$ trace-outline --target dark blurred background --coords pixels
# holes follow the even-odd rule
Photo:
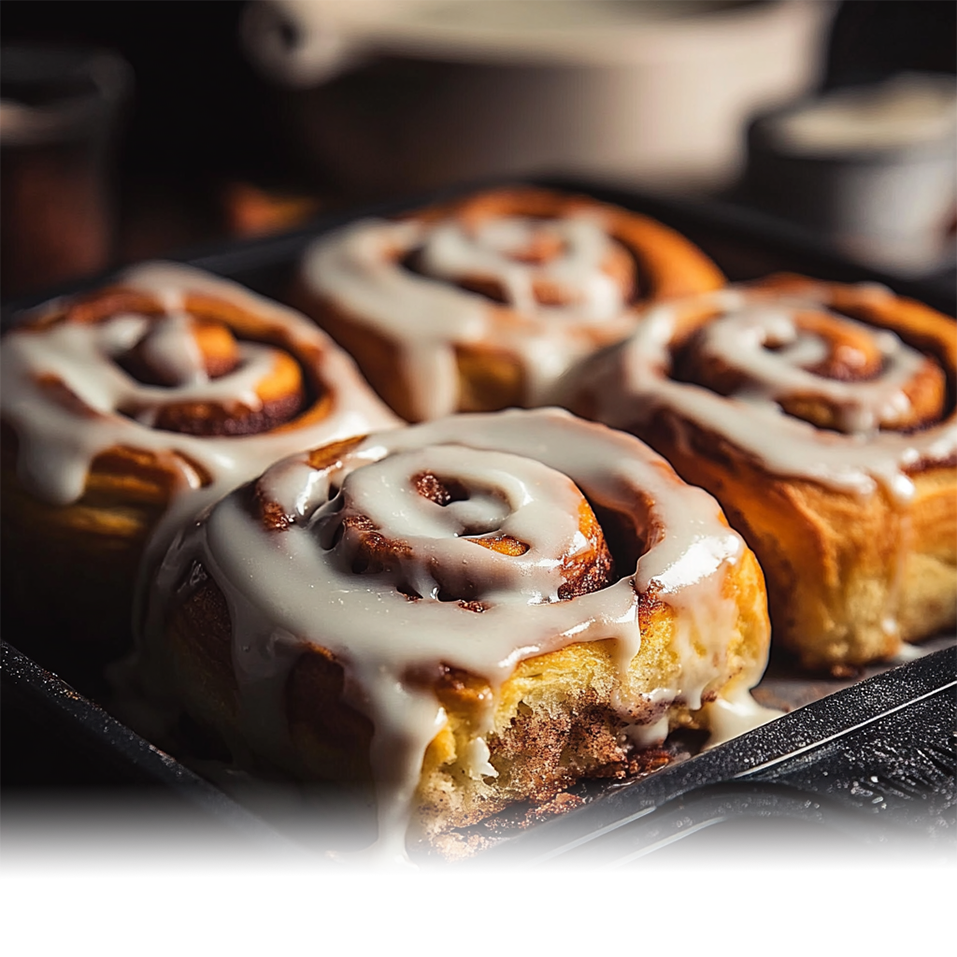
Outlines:
[[[11,0],[0,5],[0,35],[5,45],[19,42],[62,44],[106,48],[117,52],[132,66],[133,84],[129,101],[124,104],[118,131],[116,166],[121,233],[120,258],[129,262],[226,232],[220,191],[231,181],[280,183],[288,176],[278,141],[270,90],[254,72],[239,48],[237,24],[243,3],[235,1],[178,3],[156,2],[32,2],[28,0]]]
[[[108,263],[127,262],[222,238],[280,229],[326,208],[362,201],[374,193],[389,194],[408,187],[431,186],[444,175],[441,167],[416,178],[364,172],[368,152],[391,152],[396,169],[405,146],[393,131],[387,144],[362,136],[362,125],[385,124],[402,103],[441,83],[424,61],[399,64],[395,56],[372,57],[312,91],[294,90],[269,80],[253,67],[239,40],[239,24],[246,0],[217,0],[194,4],[90,2],[66,5],[45,0],[0,3],[0,43],[39,43],[104,48],[118,52],[132,67],[133,84],[116,123],[115,151],[107,161],[115,230]],[[957,73],[957,5],[947,0],[844,0],[820,38],[819,64],[808,65],[816,89],[877,78],[905,68]],[[328,125],[347,159],[324,161],[321,146],[323,112],[339,123]],[[461,167],[472,173],[498,172],[494,156],[486,164]],[[699,182],[677,178],[670,188],[702,188]],[[497,74],[494,62],[486,73],[490,83]],[[445,165],[453,178],[457,168],[451,161]]]
[[[402,138],[403,111],[432,97],[446,81],[426,60],[397,56],[387,38],[324,82],[297,88],[271,78],[254,65],[240,34],[248,3],[237,0],[214,2],[42,2],[5,0],[0,7],[3,46],[36,43],[104,48],[118,53],[131,67],[132,81],[117,114],[115,150],[108,159],[115,231],[109,264],[171,253],[197,244],[284,229],[323,211],[439,184],[445,179],[517,172],[547,164],[540,154],[526,159],[514,148],[510,161],[471,145],[469,163],[452,153],[438,155],[424,132],[411,145]],[[810,93],[882,78],[905,69],[954,74],[957,3],[929,0],[847,0],[829,5],[820,27],[808,28],[806,71],[793,87]],[[609,177],[630,185],[705,195],[730,195],[742,170],[741,156],[682,174],[683,166],[664,157],[646,168],[636,159],[633,177],[608,163]],[[581,151],[548,172],[604,173],[600,156],[592,166],[576,160]],[[742,10],[775,7],[776,3],[718,4],[710,17],[743,16]],[[493,56],[485,73],[465,82],[494,85],[507,68]],[[450,128],[446,141],[468,142],[468,129]],[[16,276],[9,272],[3,277],[5,298],[16,291]],[[291,27],[286,38],[291,47],[302,41]],[[671,181],[660,175],[662,165],[676,171]],[[376,140],[376,124],[390,131]],[[744,144],[744,126],[733,133]],[[598,136],[589,126],[582,138]],[[5,154],[3,170],[13,169]]]

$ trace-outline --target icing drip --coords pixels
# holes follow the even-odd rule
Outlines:
[[[302,274],[311,293],[333,301],[352,317],[359,317],[394,346],[403,376],[411,389],[416,417],[423,420],[453,413],[459,405],[456,348],[493,341],[520,361],[525,386],[525,404],[538,406],[555,380],[577,359],[604,343],[623,338],[634,325],[635,315],[621,286],[602,267],[615,245],[599,212],[546,221],[520,217],[495,218],[470,227],[449,219],[432,226],[413,220],[394,222],[366,219],[320,239],[306,253]],[[500,288],[505,304],[497,304],[480,294],[452,284],[476,277]],[[560,294],[558,303],[539,301],[534,291],[541,282]],[[416,250],[423,275],[406,269],[400,262]],[[541,260],[526,252],[542,242],[555,253]]]
[[[374,721],[372,760],[379,802],[380,832],[391,854],[401,842],[426,748],[447,719],[432,689],[407,680],[418,669],[446,665],[487,679],[495,694],[519,661],[578,642],[615,639],[623,671],[641,647],[638,613],[642,597],[650,594],[676,611],[681,631],[677,685],[655,689],[655,727],[634,720],[633,735],[641,741],[661,740],[668,727],[657,718],[676,698],[698,707],[705,689],[727,670],[727,643],[739,612],[724,593],[728,574],[746,552],[741,538],[726,526],[712,497],[681,482],[662,459],[631,437],[583,422],[557,410],[457,416],[370,436],[323,468],[312,468],[304,455],[274,465],[257,483],[257,501],[272,503],[268,514],[284,516],[275,527],[249,510],[248,497],[236,492],[219,503],[198,523],[183,532],[167,556],[156,584],[149,642],[162,644],[163,597],[175,590],[199,561],[228,597],[246,735],[272,754],[283,754],[291,743],[279,730],[275,646],[279,635],[331,651],[346,669],[346,697]],[[644,531],[645,548],[635,567],[620,569],[606,587],[559,601],[558,570],[564,557],[582,550],[577,490],[612,513],[628,516]],[[468,774],[494,775],[485,740],[494,710],[490,707],[468,750]],[[384,561],[357,563],[356,530],[391,545]],[[416,490],[417,476],[434,476],[456,490],[456,495],[429,498]],[[647,713],[650,695],[618,692],[622,715]],[[506,534],[528,547],[505,555],[476,542]],[[760,673],[741,675],[742,688],[752,687]],[[270,700],[271,716],[263,717],[258,708]]]

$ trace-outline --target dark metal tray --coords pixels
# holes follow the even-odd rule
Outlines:
[[[584,807],[510,835],[479,856],[482,860],[620,865],[718,840],[762,846],[771,825],[776,847],[782,841],[814,847],[812,836],[854,852],[906,847],[957,858],[957,804],[955,739],[957,653],[953,635],[927,641],[918,652],[926,656],[906,664],[875,666],[848,680],[801,674],[790,662],[774,658],[756,695],[762,703],[795,711],[767,726],[626,785],[592,787],[583,794]],[[4,622],[2,673],[2,790],[5,840],[15,829],[36,793],[59,794],[68,805],[81,791],[124,796],[147,793],[200,819],[239,842],[296,850],[276,817],[245,807],[110,716],[97,703],[109,700],[103,662],[69,653],[20,626]],[[957,289],[951,281],[904,281],[846,261],[802,233],[739,207],[627,193],[595,184],[552,180],[545,182],[647,213],[678,229],[712,256],[733,282],[784,269],[840,281],[878,281],[954,315]],[[303,230],[277,237],[196,251],[177,258],[241,282],[259,292],[282,299],[300,253],[313,238],[356,217],[398,213],[466,191],[462,188],[322,218]],[[79,287],[75,285],[3,306],[2,324],[14,323],[17,310]],[[97,276],[81,286],[91,287],[103,279]]]

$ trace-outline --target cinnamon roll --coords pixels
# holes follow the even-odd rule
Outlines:
[[[285,459],[217,504],[175,542],[158,577],[142,660],[147,673],[164,677],[194,719],[218,731],[237,755],[251,755],[302,780],[372,781],[378,798],[379,848],[399,853],[405,837],[453,857],[470,847],[461,830],[518,802],[545,802],[578,778],[626,776],[674,727],[704,728],[722,737],[763,718],[748,694],[764,670],[770,632],[762,574],[756,560],[707,493],[684,484],[660,457],[631,437],[552,409],[461,415],[334,444]]]
[[[513,406],[537,406],[552,383],[575,360],[627,335],[637,322],[637,305],[720,287],[724,278],[702,252],[669,228],[646,217],[586,198],[529,187],[493,190],[393,220],[370,219],[357,222],[315,242],[304,256],[294,300],[354,356],[373,387],[404,418],[417,422],[460,411],[487,411]]]
[[[156,263],[129,270],[104,289],[51,302],[28,315],[3,338],[0,413],[2,425],[2,529],[5,615],[21,621],[24,636],[61,632],[65,640],[122,641],[129,633],[131,600],[140,560],[161,523],[171,525],[292,451],[395,423],[345,355],[305,318],[228,282],[186,267]]]
[[[919,303],[898,297],[882,286],[826,284],[795,276],[776,276],[748,287],[729,289],[650,310],[632,338],[572,372],[562,386],[563,403],[583,415],[635,433],[663,454],[684,478],[712,492],[755,551],[767,577],[775,641],[794,651],[805,666],[840,671],[900,653],[902,645],[953,626],[957,615],[957,418],[955,414],[957,322]]]

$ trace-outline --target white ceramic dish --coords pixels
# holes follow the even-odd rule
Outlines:
[[[750,114],[809,92],[818,78],[834,3],[799,0],[689,0],[685,2],[602,0],[274,0],[249,4],[243,30],[250,57],[277,83],[300,91],[293,97],[300,143],[316,165],[365,195],[384,195],[492,175],[518,175],[551,170],[632,184],[715,186],[731,181],[743,157],[743,129]]]

